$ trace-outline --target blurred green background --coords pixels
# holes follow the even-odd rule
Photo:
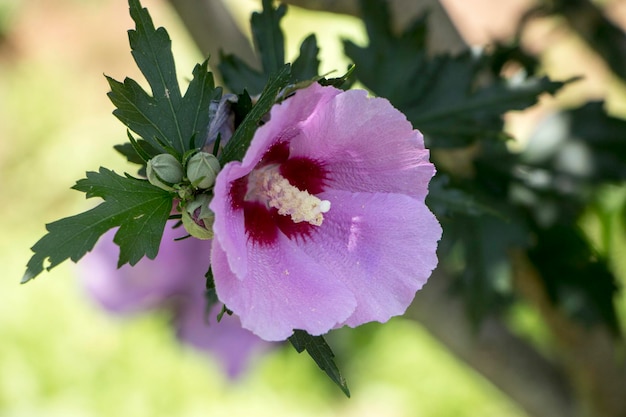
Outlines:
[[[449,354],[415,322],[399,318],[384,325],[368,325],[359,329],[335,332],[330,340],[337,352],[339,364],[354,396],[346,400],[306,356],[298,356],[292,348],[278,349],[256,359],[249,372],[235,382],[227,380],[213,360],[178,344],[168,325],[168,316],[158,314],[124,319],[111,318],[94,306],[82,291],[74,265],[66,263],[25,286],[18,285],[33,243],[44,234],[44,224],[86,209],[93,203],[70,189],[74,181],[102,165],[120,172],[131,169],[111,147],[126,140],[124,128],[112,115],[104,73],[119,80],[126,76],[141,79],[129,53],[126,30],[133,26],[124,0],[0,0],[0,187],[4,202],[0,209],[0,252],[2,268],[0,287],[0,417],[35,416],[337,416],[447,416],[514,417],[526,415],[483,378]],[[313,17],[293,9],[286,17],[290,57],[303,36],[317,29],[324,59],[322,71],[345,67],[346,61],[339,59],[339,35],[361,40],[364,36],[357,20],[326,15]],[[157,25],[164,25],[170,33],[181,80],[189,73],[194,62],[202,60],[181,24],[164,0],[144,0]],[[256,3],[241,1],[241,24]]]

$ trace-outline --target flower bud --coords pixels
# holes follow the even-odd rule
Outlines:
[[[209,189],[215,182],[215,178],[220,170],[220,166],[218,160],[213,154],[205,152],[198,152],[190,158],[187,164],[187,177],[193,185],[201,189]]]
[[[154,185],[160,188],[169,191],[174,191],[173,185],[181,182],[183,178],[183,169],[181,163],[171,154],[164,153],[157,155],[148,161],[146,171],[149,182]]]
[[[200,194],[183,208],[182,217],[183,226],[189,234],[199,239],[206,240],[213,238],[213,228],[214,214],[209,208],[209,204],[211,201],[211,196],[204,194]]]

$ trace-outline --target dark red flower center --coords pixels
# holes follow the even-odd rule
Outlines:
[[[323,220],[323,214],[329,210],[330,203],[315,196],[324,190],[327,173],[321,162],[305,157],[290,157],[289,143],[281,140],[269,148],[261,160],[249,174],[232,182],[230,192],[230,199],[233,210],[243,210],[247,235],[255,244],[268,245],[275,242],[280,232],[289,238],[307,237],[315,227],[320,226]]]

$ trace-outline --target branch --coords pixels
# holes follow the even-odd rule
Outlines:
[[[465,43],[439,0],[388,0],[396,29],[402,29],[419,15],[427,11],[430,13],[429,28],[428,50],[432,53],[445,52],[457,52],[465,48]],[[308,9],[356,16],[360,15],[358,0],[280,0],[284,3]]]
[[[427,284],[417,295],[406,316],[419,322],[455,355],[483,375],[531,415],[539,417],[571,417],[575,415],[572,392],[565,377],[560,370],[542,356],[531,346],[508,330],[503,323],[494,318],[486,319],[479,329],[474,331],[468,323],[467,315],[461,300],[453,297],[448,293],[449,279],[440,267],[429,280]]]
[[[227,53],[234,53],[240,58],[253,67],[259,67],[258,61],[254,53],[249,40],[239,28],[230,13],[221,0],[168,0],[179,16],[203,55],[211,57],[210,64],[214,69],[220,58],[219,53],[220,49]]]
[[[621,417],[626,416],[626,397],[624,390],[626,386],[626,361],[623,356],[624,352],[623,340],[616,340],[604,326],[598,325],[586,327],[576,322],[566,315],[549,300],[540,276],[523,251],[512,252],[511,258],[513,266],[515,283],[517,291],[538,309],[554,337],[559,350],[559,358],[570,379],[576,386],[578,405],[580,409],[584,411],[586,416]]]

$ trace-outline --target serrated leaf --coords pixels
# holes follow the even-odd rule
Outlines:
[[[134,145],[132,142],[133,138],[132,140],[123,144],[114,145],[114,149],[127,158],[128,162],[141,165],[145,165],[146,160],[157,154],[159,152],[147,142],[143,140],[136,140]],[[129,138],[133,137],[129,134]]]
[[[254,12],[251,18],[251,25],[253,37],[255,45],[261,59],[263,73],[268,74],[276,73],[285,64],[284,47],[285,42],[283,33],[280,27],[280,22],[286,13],[287,9],[285,5],[281,4],[276,9],[272,5],[272,0],[262,0],[263,9],[262,13]]]
[[[123,177],[105,168],[100,168],[99,172],[87,172],[87,178],[78,181],[73,188],[86,193],[87,198],[96,197],[104,198],[104,202],[89,211],[53,222],[46,226],[48,231],[32,248],[34,254],[29,261],[22,282],[26,282],[40,274],[44,268],[44,262],[48,259],[49,265],[45,268],[49,270],[67,259],[76,262],[92,249],[100,236],[110,229],[120,226],[113,239],[120,247],[119,266],[129,262],[133,266],[144,256],[154,259],[157,253],[164,228],[172,206],[172,195],[152,185],[146,181],[127,176]]]
[[[239,94],[246,90],[250,95],[255,96],[261,92],[271,76],[279,71],[285,65],[284,36],[279,24],[287,9],[285,5],[280,5],[274,9],[271,0],[263,0],[263,11],[253,13],[251,20],[251,26],[256,53],[261,61],[261,70],[256,70],[234,55],[222,54],[219,69],[225,84],[231,91]],[[319,61],[317,57],[319,49],[314,35],[310,35],[302,43],[300,47],[300,54],[293,63],[290,82],[295,83],[316,77],[318,75]]]
[[[448,185],[448,178],[440,174],[431,179],[429,186],[429,192],[426,201],[429,208],[436,214],[438,218],[442,217],[451,216],[455,214],[461,214],[473,216],[486,215],[499,216],[500,214],[490,207],[477,201],[475,196],[459,188],[456,188]]]
[[[319,49],[317,45],[316,37],[312,34],[305,38],[300,47],[299,56],[293,61],[292,68],[292,80],[297,83],[298,82],[315,78],[318,74],[318,69],[321,61],[318,58]]]
[[[538,96],[543,93],[553,94],[563,86],[565,82],[554,82],[546,78],[528,78],[513,82],[506,80],[491,72],[488,55],[477,56],[469,51],[453,56],[449,55],[429,56],[426,50],[426,16],[422,16],[399,35],[395,35],[391,29],[387,4],[384,0],[361,0],[361,4],[369,38],[369,46],[362,48],[349,41],[344,41],[345,52],[356,65],[355,75],[363,84],[377,95],[387,98],[396,107],[404,113],[414,126],[423,132],[430,147],[449,147],[464,146],[478,139],[504,139],[502,115],[507,111],[524,109],[536,103]]]
[[[313,336],[302,330],[294,330],[294,334],[288,339],[299,354],[306,350],[307,352],[316,363],[343,392],[347,397],[351,396],[346,382],[336,365],[334,361],[334,353],[323,337],[324,336]]]
[[[249,91],[253,95],[260,93],[265,85],[266,79],[264,74],[252,68],[241,59],[231,54],[221,54],[219,66],[218,67],[225,85],[232,92],[239,93],[245,90]]]
[[[193,71],[193,77],[183,97],[178,84],[169,35],[164,28],[155,28],[147,10],[142,8],[138,0],[129,0],[131,16],[135,22],[136,29],[128,31],[132,55],[151,88],[152,95],[148,94],[136,81],[127,78],[121,83],[107,76],[111,91],[108,95],[117,109],[113,112],[116,117],[160,152],[173,152],[180,156],[193,147],[197,147],[205,138],[209,119],[208,110],[211,100],[218,100],[221,95],[221,89],[215,88],[212,75],[208,70],[208,62],[196,65]],[[190,142],[193,137],[195,142]]]
[[[279,92],[289,83],[290,75],[290,65],[283,65],[281,71],[271,77],[256,103],[251,109],[224,148],[219,158],[221,167],[232,160],[242,160],[247,150],[261,119],[269,111],[276,101]]]

